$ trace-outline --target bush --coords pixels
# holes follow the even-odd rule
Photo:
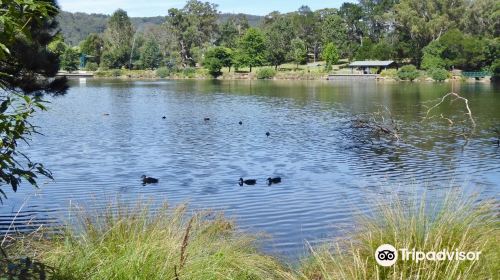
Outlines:
[[[398,72],[398,78],[402,80],[407,80],[412,81],[419,77],[420,74],[414,65],[406,65],[402,67],[401,67]]]
[[[194,78],[196,74],[196,68],[192,67],[187,67],[182,70],[183,75],[188,78]]]
[[[111,76],[114,77],[118,77],[122,76],[122,70],[120,69],[113,69],[111,72]]]
[[[85,70],[88,71],[97,71],[99,67],[97,63],[93,62],[88,62],[86,65]]]
[[[166,67],[161,67],[156,70],[156,75],[160,78],[165,78],[169,76],[170,74],[170,69]]]
[[[447,70],[440,68],[436,68],[428,71],[427,74],[431,77],[436,81],[443,81],[449,78],[449,73]]]
[[[395,69],[385,69],[384,71],[383,69],[380,75],[383,77],[392,78],[397,78],[398,74],[398,71]]]
[[[76,214],[76,221],[71,221],[74,227],[68,228],[62,237],[49,239],[48,244],[42,244],[39,253],[35,258],[56,269],[55,279],[153,279],[285,279],[283,275],[288,273],[274,258],[258,253],[255,247],[255,238],[236,231],[234,225],[219,214],[208,212],[200,212],[189,215],[185,205],[172,210],[166,206],[153,213],[148,206],[140,205],[136,207],[110,207],[103,212],[85,211]]]
[[[257,79],[271,79],[275,77],[276,73],[277,72],[273,69],[268,67],[264,68],[261,68],[257,70],[256,75]]]
[[[311,258],[306,261],[302,267],[302,271],[306,279],[442,279],[495,279],[500,267],[500,232],[495,201],[475,203],[473,198],[463,198],[457,193],[451,194],[441,202],[435,200],[431,203],[424,197],[413,200],[396,197],[392,200],[385,197],[368,216],[362,217],[355,233],[351,234],[348,240],[314,250]],[[406,249],[426,252],[447,250],[452,253],[456,250],[463,252],[480,252],[479,261],[423,261],[417,262],[410,260],[403,261],[400,256],[393,266],[385,268],[378,265],[374,256],[377,248],[383,244],[391,244],[397,249]]]

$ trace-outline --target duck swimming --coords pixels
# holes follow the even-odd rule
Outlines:
[[[154,178],[150,177],[145,176],[147,175],[143,175],[141,176],[143,184],[143,185],[150,184],[155,184],[159,182],[159,179]]]
[[[270,132],[266,132],[266,136],[269,137],[270,136]]]
[[[242,178],[240,178],[239,181],[239,185],[242,186],[245,184],[246,185],[254,185],[256,184],[256,180],[254,179],[249,179],[245,180]]]
[[[210,121],[210,118],[206,117],[205,116],[204,121]]]
[[[276,184],[281,183],[281,177],[277,177],[273,178],[270,177],[267,179],[268,183],[269,186],[273,184]]]
[[[242,125],[244,123],[241,121],[239,121],[239,125]]]

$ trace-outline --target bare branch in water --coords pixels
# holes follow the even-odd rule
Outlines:
[[[468,115],[469,119],[471,122],[473,130],[476,128],[476,123],[473,117],[472,111],[471,110],[469,106],[469,100],[461,96],[457,93],[453,92],[450,92],[443,96],[439,102],[430,108],[428,110],[424,119],[425,120],[431,119],[433,117],[429,117],[430,112],[442,104],[443,104],[447,97],[454,97],[456,98],[452,101],[457,100],[461,100],[464,102],[466,110],[467,110],[466,115]],[[453,121],[450,120],[452,119],[446,118],[441,114],[442,119],[443,118],[449,121],[450,125],[453,125]]]

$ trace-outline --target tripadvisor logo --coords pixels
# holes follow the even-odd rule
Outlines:
[[[415,250],[415,249],[410,250],[406,248],[397,250],[395,247],[389,244],[384,244],[379,246],[375,252],[375,259],[379,265],[386,267],[391,266],[395,264],[398,258],[398,252],[399,250],[399,255],[402,261],[416,261],[414,262],[428,261],[478,261],[481,253],[480,251],[465,252],[457,250],[451,251],[444,249],[437,252],[435,251],[424,252]]]

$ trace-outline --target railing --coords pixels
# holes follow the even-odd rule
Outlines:
[[[487,76],[491,76],[492,74],[490,72],[484,71],[474,71],[470,72],[462,72],[462,75],[469,78],[483,78]]]

